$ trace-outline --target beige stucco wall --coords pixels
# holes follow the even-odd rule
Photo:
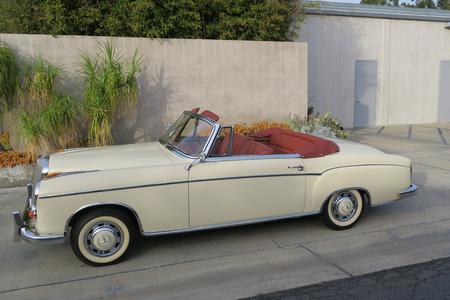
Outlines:
[[[355,68],[355,60],[371,59],[378,60],[377,112],[376,125],[427,123],[437,122],[438,110],[440,60],[450,60],[450,30],[444,28],[445,22],[436,22],[353,17],[317,15],[309,15],[303,26],[298,40],[309,44],[309,92],[310,104],[321,112],[330,111],[341,120],[346,127],[353,127]]]
[[[172,121],[178,117],[181,112],[197,106],[214,111],[220,115],[224,123],[249,122],[264,120],[282,120],[292,113],[306,114],[307,104],[307,48],[306,43],[200,40],[130,38],[112,38],[118,50],[126,56],[131,56],[136,47],[143,56],[144,70],[139,77],[140,97],[137,120],[130,130],[122,131],[120,142],[154,139]],[[34,57],[41,56],[64,69],[65,86],[72,94],[80,96],[82,86],[77,71],[80,54],[87,53],[93,56],[98,50],[98,42],[112,39],[105,38],[74,36],[60,36],[0,34],[0,39],[8,44],[22,57]]]

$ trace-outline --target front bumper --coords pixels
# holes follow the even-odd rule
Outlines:
[[[19,241],[24,240],[31,243],[38,242],[63,242],[65,237],[62,235],[39,235],[34,231],[30,229],[30,227],[25,220],[20,212],[17,211],[13,212],[14,224],[14,241]],[[32,196],[33,187],[30,183],[27,188],[28,188],[28,199],[26,203],[25,210],[25,214],[29,211],[35,210],[35,206],[32,200],[33,194]]]
[[[418,188],[417,185],[413,184],[411,184],[410,187],[404,190],[399,193],[400,197],[400,198],[404,198],[408,197],[412,195],[416,192],[417,188]]]
[[[42,242],[52,243],[53,242],[64,242],[64,235],[40,235],[27,228],[25,223],[20,212],[16,211],[13,212],[14,224],[14,240],[17,242],[24,240],[29,243]]]

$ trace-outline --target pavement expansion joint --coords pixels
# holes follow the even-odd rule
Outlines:
[[[353,275],[342,267],[340,266],[336,263],[329,259],[314,251],[306,246],[302,244],[300,244],[300,247],[311,253],[313,255],[320,261],[337,269],[345,274],[349,277],[353,277]]]

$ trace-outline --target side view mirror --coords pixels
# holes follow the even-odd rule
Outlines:
[[[198,158],[197,158],[184,168],[188,171],[195,165],[202,163],[204,163],[206,159],[206,153],[202,151],[202,152],[199,153]]]

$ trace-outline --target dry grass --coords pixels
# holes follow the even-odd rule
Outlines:
[[[0,168],[4,168],[7,167],[11,168],[16,166],[19,165],[30,164],[34,162],[31,155],[26,153],[20,153],[12,151],[6,151],[4,152],[0,152]]]
[[[234,133],[244,135],[250,135],[256,132],[267,129],[272,128],[280,128],[284,129],[291,130],[287,123],[274,122],[262,121],[263,122],[258,122],[250,125],[244,124],[246,123],[236,124],[234,127]]]

